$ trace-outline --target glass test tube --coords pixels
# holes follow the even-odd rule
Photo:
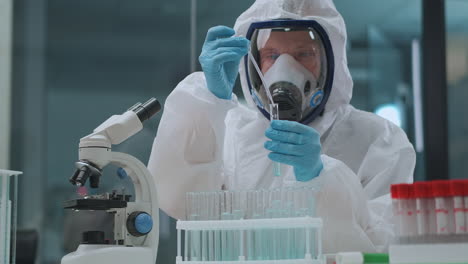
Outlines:
[[[208,204],[209,200],[209,193],[205,192],[201,192],[203,193],[200,193],[201,203],[201,209],[202,211],[201,216],[199,220],[204,220],[208,219],[209,215],[209,212],[210,208]],[[207,261],[208,259],[208,231],[206,230],[202,230],[201,232],[200,230],[201,242],[201,261]]]
[[[185,231],[184,234],[185,235],[184,240],[184,261],[188,261],[190,260],[189,249],[190,233],[189,231]]]
[[[228,235],[228,231],[224,230],[221,230],[221,261],[225,261],[229,260],[229,245],[228,247],[229,240]],[[229,220],[230,218],[230,214],[226,212],[223,212],[221,216],[221,220]]]
[[[222,239],[221,232],[223,231],[216,230],[214,234],[214,238],[215,250],[214,255],[215,261],[221,261],[222,259]],[[219,205],[216,209],[215,221],[216,220],[220,220],[221,218],[221,213],[223,212],[224,208],[224,192],[217,192],[216,195],[216,199]]]
[[[264,244],[262,240],[264,230],[255,230],[253,231],[254,243],[254,257],[252,257],[256,260],[263,260],[263,248]],[[254,191],[255,201],[256,201],[253,216],[254,219],[259,219],[263,218],[263,194],[262,190],[256,190],[258,191]]]
[[[277,120],[279,120],[279,105],[276,103],[272,104],[270,104],[270,121]],[[273,172],[274,176],[281,176],[281,166],[279,162],[274,162],[273,165]]]

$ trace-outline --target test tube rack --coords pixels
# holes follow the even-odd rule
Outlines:
[[[265,264],[273,262],[277,264],[324,264],[324,259],[322,252],[322,230],[323,224],[321,218],[304,217],[261,219],[219,220],[189,221],[177,221],[177,251],[176,264]],[[297,254],[297,250],[302,250],[303,255]],[[184,255],[182,255],[182,244],[184,244]]]
[[[397,243],[402,244],[468,243],[468,180],[437,180],[439,181],[422,182],[418,182],[411,184],[400,184],[392,185],[391,189],[393,208],[393,213],[395,217],[395,232],[398,238]]]

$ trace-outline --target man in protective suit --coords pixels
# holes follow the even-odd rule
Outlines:
[[[415,152],[406,135],[399,127],[371,113],[357,110],[350,105],[353,84],[347,65],[346,50],[346,31],[344,22],[331,0],[258,0],[238,18],[233,29],[222,26],[209,29],[199,60],[204,72],[193,73],[180,82],[167,99],[148,167],[156,178],[161,209],[176,219],[185,219],[185,193],[195,191],[267,189],[282,187],[321,186],[316,199],[316,213],[324,221],[323,250],[329,253],[347,251],[375,252],[385,250],[394,235],[391,219],[389,190],[392,183],[411,182],[415,163]],[[239,73],[247,105],[240,104],[231,90]],[[272,172],[274,161],[283,164],[280,177],[275,177]],[[269,121],[275,103],[278,107],[279,120]]]

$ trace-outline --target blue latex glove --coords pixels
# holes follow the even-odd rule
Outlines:
[[[268,156],[271,160],[293,166],[296,178],[297,181],[306,182],[318,176],[324,167],[320,157],[321,151],[320,136],[318,132],[312,128],[294,121],[278,120],[273,120],[270,127],[265,131],[265,136],[272,140],[265,142],[264,147],[268,150],[273,151]]]
[[[199,61],[204,72],[208,88],[213,94],[222,99],[231,99],[233,89],[238,73],[239,64],[242,57],[248,53],[249,40],[243,37],[232,37],[235,33],[234,29],[224,26],[217,26],[209,29],[203,46],[201,55],[199,57]]]

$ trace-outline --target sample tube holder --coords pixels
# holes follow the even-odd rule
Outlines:
[[[228,263],[235,264],[265,264],[273,262],[277,264],[321,264],[325,263],[322,253],[322,230],[323,224],[321,218],[315,218],[307,217],[262,219],[220,220],[186,221],[177,220],[177,251],[176,264],[224,264]],[[295,236],[289,236],[287,232],[299,232],[301,239],[294,239],[287,244],[273,246],[271,250],[265,250],[262,259],[253,259],[249,252],[255,243],[251,239],[252,232],[265,232],[267,240],[262,239],[261,243],[282,243],[280,237],[286,237],[290,238]],[[304,251],[303,257],[293,259],[278,255],[272,255],[277,253],[277,248],[284,249],[284,247],[302,247]],[[209,255],[217,251],[214,246],[222,251],[230,254],[231,259],[210,259]],[[205,243],[202,236],[208,235],[215,239],[217,233],[222,233],[215,242],[212,241]],[[228,248],[224,246],[216,245],[218,241],[230,243]],[[183,241],[185,246],[184,255],[182,255],[182,245]],[[227,239],[222,240],[222,234],[227,234]],[[196,252],[190,249],[195,246]],[[184,230],[184,240],[181,238]],[[195,238],[197,245],[193,244]],[[235,248],[238,250],[231,250]]]

